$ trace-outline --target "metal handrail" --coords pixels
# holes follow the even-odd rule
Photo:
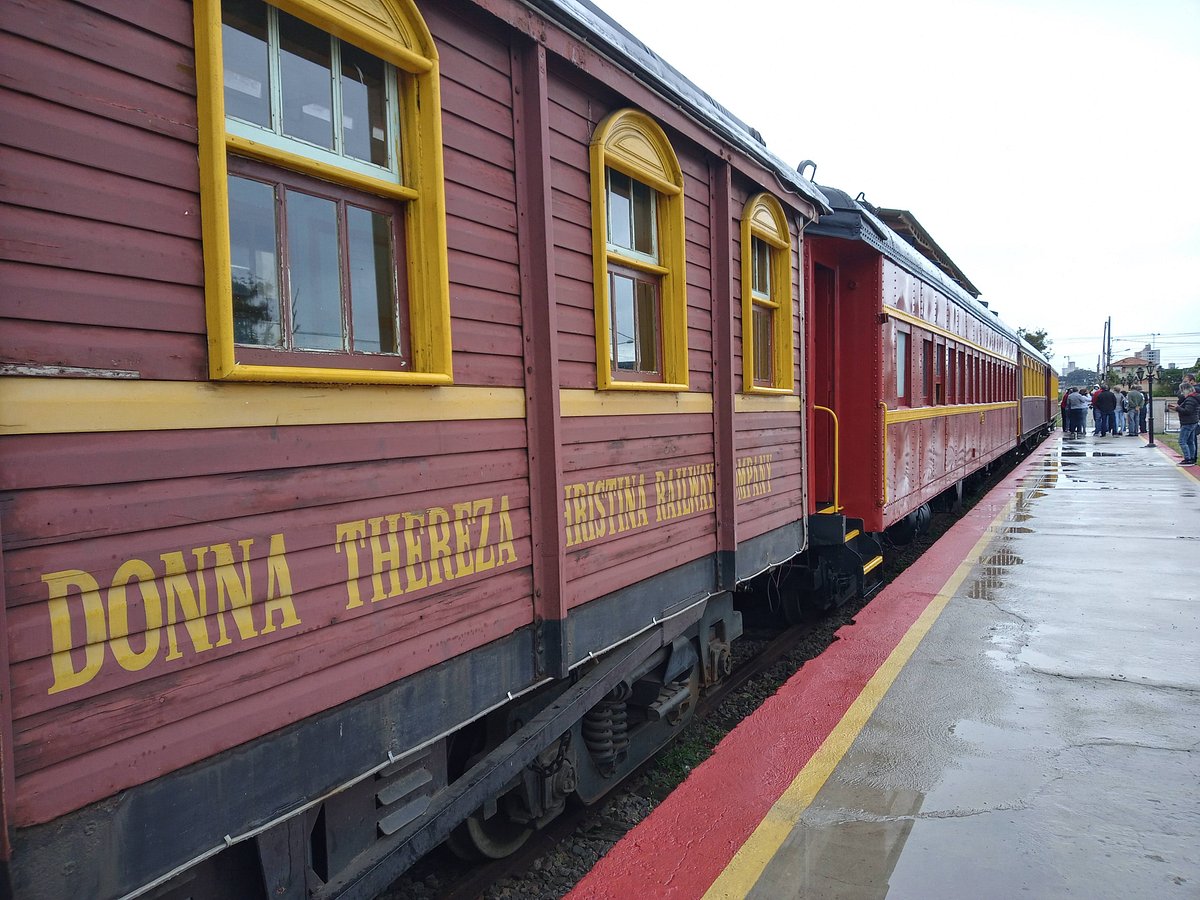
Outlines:
[[[882,439],[882,454],[880,464],[880,474],[881,488],[879,504],[881,508],[886,507],[889,499],[887,472],[888,454],[888,427],[887,414],[889,410],[886,402],[881,400],[878,404],[880,411],[880,423]],[[981,418],[984,413],[980,412]]]
[[[836,413],[828,407],[814,405],[814,410],[826,412],[830,415],[833,421],[834,451],[833,455],[834,485],[833,508],[826,511],[838,512],[843,508],[839,503],[840,472],[839,468],[840,450],[839,422]]]

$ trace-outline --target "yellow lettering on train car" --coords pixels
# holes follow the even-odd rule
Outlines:
[[[371,604],[518,561],[508,495],[502,495],[497,506],[495,498],[484,498],[452,504],[451,508],[431,507],[419,512],[403,512],[335,525],[335,550],[346,558],[346,610],[363,606],[362,578],[370,578]]]
[[[250,561],[254,538],[237,541],[242,560],[236,562],[232,544],[218,544],[159,554],[160,569],[137,557],[121,562],[104,590],[95,576],[77,568],[41,576],[47,588],[51,636],[51,695],[90,683],[110,657],[124,670],[138,673],[159,659],[167,661],[204,653],[231,643],[229,616],[240,640],[247,641],[266,633],[301,625],[292,600],[293,588],[282,533],[272,535],[265,565],[267,577],[265,601],[258,607],[263,627],[256,627]],[[82,614],[82,635],[74,631],[74,617]]]
[[[656,493],[656,521],[663,522],[714,509],[715,494],[714,463],[679,467],[656,471],[655,475]]]
[[[612,476],[585,482],[564,485],[564,523],[567,548],[649,525],[644,474]]]
[[[739,500],[745,500],[771,493],[772,487],[772,466],[773,460],[771,454],[762,454],[740,458],[737,462],[736,478],[737,494]]]

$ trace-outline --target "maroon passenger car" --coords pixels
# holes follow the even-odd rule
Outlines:
[[[807,547],[800,235],[825,206],[822,193],[767,151],[757,136],[586,3],[506,0],[165,0],[153,3],[48,1],[5,4],[0,267],[0,568],[7,655],[0,668],[3,855],[11,888],[20,897],[367,895],[453,829],[460,847],[502,855],[576,796],[591,800],[686,722],[701,685],[721,678],[741,624],[729,591]]]
[[[816,411],[811,437],[810,489],[815,512],[834,511],[862,520],[864,529],[875,533],[902,524],[909,530],[928,520],[928,502],[948,492],[961,498],[962,481],[1007,453],[1046,436],[1054,420],[1048,415],[1057,389],[1047,360],[975,297],[978,293],[908,212],[878,209],[837,189],[822,187],[835,211],[807,230],[805,246],[809,292],[809,397]]]

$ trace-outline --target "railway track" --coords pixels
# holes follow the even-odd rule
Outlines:
[[[537,870],[539,860],[559,848],[572,836],[580,833],[613,842],[621,837],[632,823],[619,822],[606,815],[605,811],[614,796],[642,782],[673,743],[636,770],[603,801],[588,807],[571,806],[545,828],[535,833],[521,849],[507,858],[475,864],[459,861],[444,847],[429,856],[381,896],[387,900],[421,896],[441,900],[474,900],[484,895],[492,886]],[[777,629],[753,655],[741,661],[728,676],[702,696],[695,715],[682,734],[716,715],[724,702],[786,658],[821,622]]]

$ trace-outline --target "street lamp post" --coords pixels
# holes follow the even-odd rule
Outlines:
[[[1155,447],[1154,432],[1153,389],[1153,384],[1155,373],[1155,366],[1149,363],[1145,370],[1139,366],[1137,370],[1137,374],[1140,382],[1144,374],[1148,382],[1148,388],[1147,403],[1149,407],[1148,413],[1149,437],[1147,447]]]

